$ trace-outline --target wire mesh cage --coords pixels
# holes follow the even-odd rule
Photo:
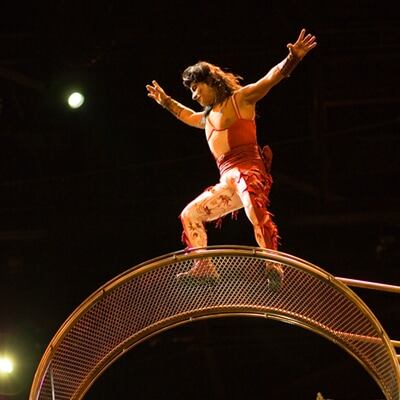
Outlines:
[[[162,331],[197,319],[236,314],[268,317],[304,327],[332,341],[350,353],[369,373],[379,386],[387,399],[398,400],[400,395],[400,376],[398,363],[393,346],[384,329],[366,305],[350,288],[322,269],[303,260],[284,253],[242,246],[213,246],[188,252],[182,251],[168,254],[138,265],[111,280],[96,291],[77,308],[65,322],[51,341],[38,366],[31,389],[30,400],[81,399],[100,375],[127,351],[148,338]],[[218,275],[210,279],[179,280],[177,275],[192,268],[201,260],[214,266]],[[279,278],[279,285],[270,286],[270,267],[279,269],[284,273]]]

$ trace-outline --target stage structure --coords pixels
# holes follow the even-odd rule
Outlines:
[[[30,400],[60,400],[81,399],[103,372],[112,364],[138,344],[163,331],[200,319],[233,316],[246,316],[267,318],[300,326],[326,338],[351,354],[366,370],[379,386],[387,400],[400,400],[400,368],[395,349],[400,343],[390,339],[378,320],[364,302],[350,289],[350,285],[367,287],[400,293],[400,287],[336,278],[324,270],[306,261],[284,253],[243,246],[212,246],[188,252],[182,251],[168,254],[137,265],[116,277],[98,289],[75,310],[60,328],[48,346],[36,370],[30,393]],[[177,281],[176,275],[189,269],[199,258],[212,260],[220,275],[216,281],[193,284]],[[284,270],[284,279],[282,287],[275,291],[268,288],[265,273],[265,265],[270,262],[281,264]]]

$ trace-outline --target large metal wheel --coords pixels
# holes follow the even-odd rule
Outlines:
[[[81,399],[97,379],[108,367],[136,345],[163,331],[200,318],[212,318],[230,315],[263,317],[298,325],[330,340],[348,352],[364,367],[379,386],[388,400],[400,399],[400,376],[399,365],[393,345],[382,326],[364,302],[344,283],[320,268],[305,261],[284,253],[243,246],[213,246],[188,252],[181,251],[165,255],[133,267],[102,286],[80,305],[65,322],[51,341],[38,366],[30,392],[30,400],[46,400]],[[209,260],[217,267],[219,276],[216,280],[190,283],[177,280],[176,275],[191,268],[198,259]],[[284,277],[282,286],[274,290],[269,287],[265,267],[271,263],[277,263],[283,267]]]

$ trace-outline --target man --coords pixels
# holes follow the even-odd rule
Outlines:
[[[181,104],[167,95],[160,85],[154,80],[151,85],[146,85],[148,96],[169,111],[179,120],[193,127],[205,130],[207,142],[220,171],[220,182],[202,193],[183,210],[180,217],[183,227],[182,239],[188,248],[207,247],[207,236],[204,223],[218,220],[227,214],[243,208],[254,229],[255,239],[260,247],[277,250],[278,246],[278,231],[267,209],[269,202],[268,198],[272,182],[270,171],[272,153],[267,145],[263,150],[258,146],[255,119],[255,106],[273,87],[290,74],[305,55],[317,45],[315,37],[302,29],[295,43],[287,45],[289,52],[287,57],[256,82],[243,86],[239,84],[241,77],[224,71],[219,67],[208,62],[201,61],[185,69],[182,75],[183,84],[190,89],[193,98],[202,106],[203,111],[197,112]],[[182,273],[178,277],[202,278],[217,277],[218,275],[212,263],[199,260],[189,271]],[[276,270],[281,274],[280,266],[271,266]]]

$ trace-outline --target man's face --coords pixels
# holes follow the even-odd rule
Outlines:
[[[190,87],[190,89],[192,93],[192,99],[198,102],[202,107],[211,106],[212,106],[215,100],[215,93],[213,88],[206,83],[204,82],[199,82],[197,83],[192,83]]]

